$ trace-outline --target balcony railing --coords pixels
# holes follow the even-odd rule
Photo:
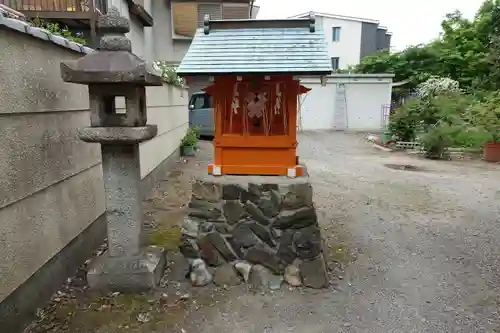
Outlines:
[[[107,8],[106,4],[106,0],[0,0],[0,3],[20,12],[30,18],[37,17],[51,19],[77,19],[90,18],[95,13],[105,13]]]

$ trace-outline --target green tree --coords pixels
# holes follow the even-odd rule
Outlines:
[[[359,73],[395,73],[395,81],[408,81],[407,88],[414,88],[420,83],[426,80],[431,76],[448,77],[458,81],[461,87],[467,90],[481,89],[486,90],[493,90],[500,86],[500,0],[486,0],[476,14],[473,20],[466,19],[460,12],[456,11],[447,14],[441,25],[442,31],[440,38],[421,45],[412,46],[400,52],[391,53],[387,51],[382,51],[364,58],[360,64],[354,67],[353,71]]]

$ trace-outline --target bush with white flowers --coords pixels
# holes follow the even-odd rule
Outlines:
[[[169,84],[171,84],[180,87],[185,87],[185,83],[184,79],[178,76],[175,67],[169,64],[165,61],[154,61],[153,66],[156,70],[160,71],[164,81]]]
[[[444,77],[439,77],[433,76],[424,82],[420,84],[417,88],[417,95],[421,98],[428,98],[433,97],[439,95],[451,93],[457,93],[461,92],[458,82],[452,79]]]

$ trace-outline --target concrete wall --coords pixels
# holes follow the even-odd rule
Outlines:
[[[22,22],[0,18],[0,48],[2,52],[0,59],[0,214],[0,325],[2,332],[15,332],[13,321],[20,322],[49,297],[54,290],[80,265],[104,238],[103,215],[105,208],[99,145],[81,142],[76,136],[77,129],[89,125],[88,96],[87,87],[61,82],[59,65],[62,60],[75,59],[84,55],[49,41],[30,36]],[[178,146],[187,128],[187,90],[165,85],[147,89],[148,122],[159,126],[159,136],[140,146],[142,176],[145,190],[150,189],[157,174],[164,174],[169,162],[177,159]],[[17,27],[24,32],[14,31]]]
[[[170,1],[166,0],[162,1],[152,1],[152,11],[154,14],[154,25],[152,28],[153,40],[155,41],[154,46],[154,53],[157,60],[167,60],[173,63],[180,63],[188,50],[192,39],[178,40],[172,39],[172,25]]]

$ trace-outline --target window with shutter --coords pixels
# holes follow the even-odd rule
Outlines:
[[[197,4],[193,3],[172,2],[171,13],[172,19],[173,33],[179,37],[193,37],[196,31],[197,25]]]
[[[222,18],[225,19],[249,19],[249,5],[247,4],[223,4],[222,7]]]
[[[213,20],[218,20],[222,19],[222,15],[221,4],[198,4],[198,27],[203,27],[204,19],[207,14],[211,17],[209,18]]]

